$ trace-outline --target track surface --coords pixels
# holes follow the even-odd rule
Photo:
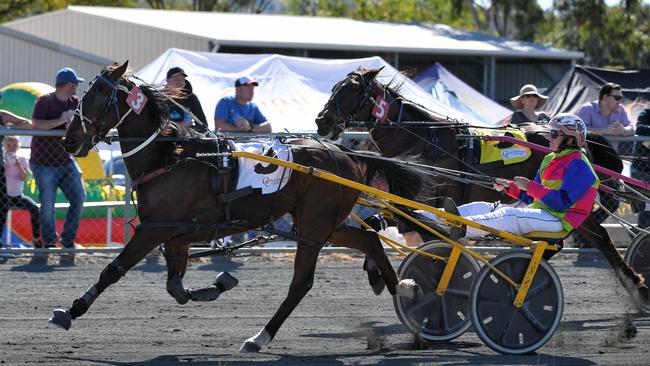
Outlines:
[[[12,259],[0,265],[0,363],[14,365],[166,365],[191,363],[201,365],[321,365],[379,364],[385,365],[428,364],[588,365],[597,364],[626,365],[647,365],[650,361],[650,317],[638,313],[630,304],[628,294],[620,287],[611,270],[602,262],[579,260],[580,267],[574,264],[576,255],[561,255],[551,261],[562,281],[565,294],[565,309],[562,323],[553,338],[533,356],[503,356],[490,351],[471,331],[452,342],[440,344],[418,344],[399,322],[389,295],[374,296],[367,284],[361,258],[340,254],[326,254],[320,258],[314,287],[285,324],[271,344],[259,354],[238,354],[238,348],[245,339],[257,333],[273,314],[283,299],[291,279],[293,262],[288,255],[238,257],[232,260],[206,259],[192,263],[185,278],[185,285],[198,287],[209,284],[218,272],[227,270],[240,279],[240,285],[213,302],[178,305],[165,291],[166,270],[163,260],[139,264],[100,297],[85,316],[75,321],[69,332],[53,327],[46,322],[53,308],[70,306],[72,301],[94,283],[102,269],[112,259],[108,256],[78,257],[74,267],[60,267],[58,257],[51,256],[47,265],[32,265],[24,258]],[[394,257],[394,267],[398,266],[400,257]]]

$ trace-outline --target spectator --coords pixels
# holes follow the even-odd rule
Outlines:
[[[252,102],[254,94],[254,88],[259,85],[258,82],[246,76],[242,76],[235,81],[235,95],[222,98],[217,104],[214,116],[215,130],[230,131],[255,132],[271,132],[271,125],[260,111],[256,104]]]
[[[621,86],[613,83],[607,83],[601,87],[599,94],[599,100],[586,103],[580,107],[576,114],[584,121],[589,132],[600,135],[629,136],[634,134],[634,129],[629,119],[626,111],[621,104],[623,96]]]
[[[580,107],[576,114],[585,122],[588,132],[600,135],[627,136],[634,134],[634,130],[626,111],[620,103],[623,97],[621,85],[613,83],[606,83],[601,88],[599,94],[599,100],[586,103]],[[606,210],[600,208],[594,212],[594,217],[597,222],[601,223],[609,217],[608,211],[612,212],[616,211],[619,205],[619,201],[610,194],[604,193],[600,193],[600,203]],[[618,151],[618,142],[610,142],[613,148]],[[612,183],[605,182],[604,185],[611,185]]]
[[[3,143],[4,157],[4,171],[6,178],[6,191],[8,202],[8,208],[16,208],[28,210],[31,216],[31,221],[33,238],[32,243],[34,247],[42,247],[43,243],[40,237],[40,217],[39,208],[31,198],[23,194],[24,183],[28,176],[29,169],[27,160],[23,157],[15,155],[20,147],[20,141],[18,137],[14,136],[5,136]],[[6,214],[0,218],[1,222],[6,222]]]
[[[634,145],[634,153],[633,155],[635,158],[632,164],[632,177],[645,181],[650,181],[650,161],[643,159],[650,159],[650,141],[636,141]],[[650,136],[650,109],[645,109],[639,114],[636,126],[636,135]],[[639,202],[634,204],[633,205],[634,211],[639,212],[638,221],[638,227],[642,229],[650,227],[650,209],[646,206],[645,202]]]
[[[30,129],[31,125],[30,121],[5,110],[0,109],[0,125],[7,127],[12,127],[18,129]],[[0,186],[0,223],[5,223],[10,205],[8,200],[6,187]],[[5,178],[4,159],[2,151],[0,151],[0,182],[6,182]],[[5,135],[0,135],[0,141],[1,143]],[[2,245],[2,241],[0,238],[0,248]],[[2,225],[0,224],[0,234]]]
[[[208,128],[205,115],[203,111],[202,107],[198,98],[193,92],[190,82],[186,79],[187,75],[181,67],[172,67],[167,71],[166,88],[166,92],[172,97],[173,101],[169,101],[169,119],[174,122],[181,123],[202,133],[208,132]],[[191,114],[184,110],[181,106],[188,110]]]
[[[55,223],[55,203],[57,187],[60,188],[69,202],[69,206],[59,244],[66,248],[74,248],[74,245],[86,195],[81,176],[81,171],[75,160],[64,149],[59,136],[34,136],[32,140],[30,164],[39,193],[41,207],[40,212],[42,237],[45,247],[55,247],[57,240],[57,235]],[[39,97],[35,104],[32,116],[33,129],[44,130],[64,130],[72,119],[79,102],[78,98],[75,94],[78,83],[85,80],[78,77],[74,69],[68,68],[63,68],[56,74],[56,87],[54,92]]]
[[[511,103],[516,110],[512,115],[510,121],[511,124],[516,125],[527,123],[547,123],[551,119],[546,113],[535,111],[538,109],[545,103],[549,96],[540,95],[536,86],[531,84],[527,84],[522,87],[518,96],[511,98]]]

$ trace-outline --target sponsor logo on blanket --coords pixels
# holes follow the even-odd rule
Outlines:
[[[511,148],[513,149],[508,149],[502,150],[502,157],[504,160],[509,159],[517,158],[519,157],[523,158],[527,157],[528,153],[529,152],[525,149],[517,148]]]
[[[289,180],[291,176],[291,169],[286,168],[252,159],[239,158],[239,177],[237,190],[249,186],[255,188],[261,188],[263,194],[268,194],[276,192],[283,188]],[[286,161],[293,161],[293,157],[289,146],[283,144],[277,140],[266,139],[237,145],[237,150],[250,152]]]

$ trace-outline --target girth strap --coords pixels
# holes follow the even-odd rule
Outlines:
[[[261,188],[253,188],[250,186],[248,186],[228,193],[224,193],[220,194],[218,198],[219,202],[224,203],[229,203],[240,198],[256,193],[261,193]]]
[[[137,179],[132,182],[131,187],[133,191],[136,191],[139,186],[145,183],[163,175],[172,172],[175,167],[181,162],[179,160],[173,164],[164,166],[141,176]]]

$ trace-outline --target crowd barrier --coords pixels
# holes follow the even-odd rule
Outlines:
[[[130,180],[121,161],[118,142],[110,146],[102,143],[89,157],[77,159],[82,171],[82,176],[87,194],[76,242],[81,245],[90,247],[119,246],[127,242],[133,232],[128,223],[135,215],[135,210],[130,200]],[[4,243],[13,248],[27,247],[32,240],[31,227],[29,215],[27,211],[11,209],[1,238]],[[22,146],[16,155],[29,161],[31,136],[63,136],[63,131],[8,130],[0,128],[0,136],[19,135]],[[372,145],[367,132],[348,132],[342,135],[342,143],[354,149],[365,149]],[[618,144],[621,155],[632,156],[634,143],[650,142],[650,136],[632,136],[630,137],[616,137],[609,139]],[[57,192],[56,223],[59,234],[62,227],[68,203],[61,191]],[[25,183],[24,194],[38,203],[38,190],[31,174]],[[630,176],[629,163],[626,163],[624,174]],[[619,212],[629,213],[625,207],[620,207]],[[0,184],[0,189],[7,189],[3,180]],[[282,224],[285,229],[291,226],[290,222]],[[609,230],[618,230],[614,225]],[[365,212],[356,212],[362,216]],[[278,134],[282,135],[296,135],[294,134]]]

